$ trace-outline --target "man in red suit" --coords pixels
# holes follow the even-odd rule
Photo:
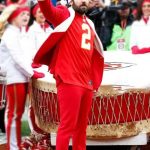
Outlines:
[[[91,107],[93,91],[98,89],[101,83],[103,72],[104,61],[102,52],[103,48],[101,43],[95,31],[93,23],[84,15],[87,11],[90,0],[75,0],[71,1],[71,6],[70,8],[60,5],[56,7],[53,6],[51,1],[47,0],[38,0],[39,4],[42,11],[48,21],[54,25],[55,29],[39,50],[34,59],[34,62],[48,65],[51,73],[53,73],[56,80],[58,99],[60,110],[60,123],[57,134],[56,145],[56,150],[68,150],[69,141],[72,137],[73,146],[73,150],[86,150],[86,130],[88,119],[88,114]]]

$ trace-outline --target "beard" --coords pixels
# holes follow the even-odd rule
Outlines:
[[[86,13],[87,13],[88,9],[87,5],[84,3],[83,2],[81,6],[78,6],[73,2],[72,6],[74,10],[80,14],[82,14],[82,15]]]

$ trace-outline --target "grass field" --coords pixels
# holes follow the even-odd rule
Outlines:
[[[22,136],[26,136],[30,135],[30,130],[29,125],[27,120],[23,120],[22,123],[21,132]]]

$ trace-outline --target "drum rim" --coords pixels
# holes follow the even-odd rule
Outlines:
[[[31,82],[32,86],[35,88],[45,92],[50,92],[57,93],[57,91],[56,84],[54,83],[52,83],[40,80],[32,79]]]

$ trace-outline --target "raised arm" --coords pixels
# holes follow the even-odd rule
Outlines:
[[[44,15],[46,19],[47,20],[55,26],[59,25],[60,23],[67,19],[70,15],[68,8],[64,6],[60,6],[62,5],[56,7],[54,6],[53,5],[51,1],[52,0],[38,0],[38,1],[40,8]]]

